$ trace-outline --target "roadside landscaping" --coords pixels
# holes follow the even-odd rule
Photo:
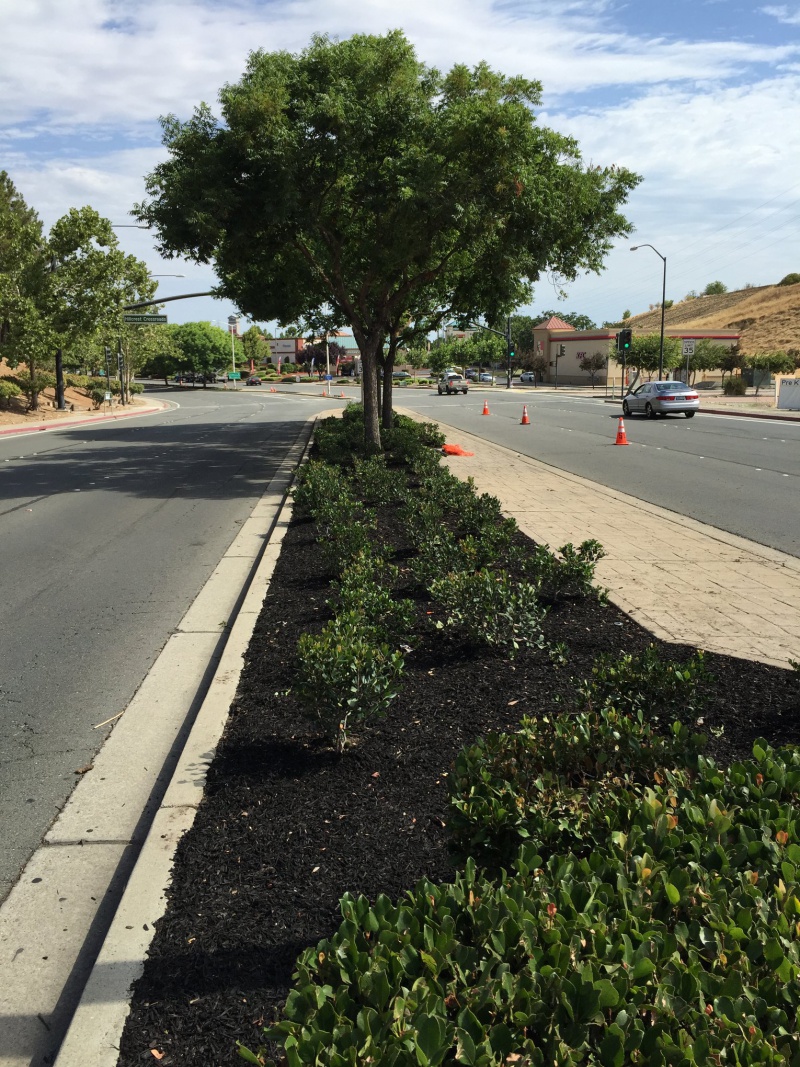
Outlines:
[[[242,681],[197,820],[179,847],[168,912],[159,926],[122,1042],[121,1063],[235,1064],[237,1039],[256,1052],[289,997],[281,1032],[269,1034],[268,1055],[294,1063],[796,1063],[800,840],[795,817],[800,761],[792,750],[774,754],[768,746],[797,741],[800,679],[797,673],[660,643],[603,599],[591,583],[597,542],[563,548],[562,563],[518,533],[489,497],[478,497],[438,465],[436,432],[401,420],[386,438],[389,459],[349,464],[359,432],[356,407],[342,420],[325,420],[297,491],[297,507],[246,661]],[[745,762],[758,736],[757,762]]]

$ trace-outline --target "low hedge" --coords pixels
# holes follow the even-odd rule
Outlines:
[[[404,1064],[543,1065],[602,1064],[704,1065],[800,1063],[797,1017],[800,968],[800,850],[797,813],[800,759],[794,749],[774,751],[763,741],[754,746],[754,759],[722,771],[701,758],[694,781],[687,775],[646,788],[629,808],[629,832],[598,833],[582,857],[568,852],[543,859],[533,844],[521,850],[511,870],[484,876],[471,858],[452,883],[438,886],[424,880],[398,901],[345,896],[341,903],[343,921],[337,933],[301,955],[283,1021],[265,1032],[281,1044],[287,1065]],[[269,1062],[263,1054],[243,1053],[250,1062]]]

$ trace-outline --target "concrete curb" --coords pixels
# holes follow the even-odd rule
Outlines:
[[[159,401],[150,406],[132,411],[112,414],[105,414],[87,418],[68,416],[52,422],[38,423],[30,426],[14,425],[0,430],[0,436],[12,436],[43,432],[77,426],[84,426],[88,424],[96,424],[152,414],[169,409],[169,403]]]
[[[57,1067],[116,1067],[123,1028],[130,1008],[131,986],[140,975],[154,932],[154,923],[163,915],[175,851],[182,835],[191,827],[204,792],[207,772],[229,715],[243,665],[242,658],[248,648],[291,516],[291,502],[288,493],[295,471],[307,452],[315,420],[309,420],[304,441],[293,447],[254,511],[252,519],[266,519],[281,502],[261,557],[231,629],[216,670],[140,852],[57,1057]]]

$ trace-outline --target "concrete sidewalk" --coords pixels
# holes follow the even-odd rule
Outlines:
[[[598,583],[608,588],[610,599],[660,639],[788,668],[788,659],[800,659],[800,563],[798,559],[571,474],[439,422],[449,442],[456,443],[475,453],[474,457],[451,457],[443,460],[459,478],[473,477],[478,492],[488,492],[500,500],[504,514],[514,517],[525,534],[554,548],[592,538],[599,540],[607,553],[595,571]]]

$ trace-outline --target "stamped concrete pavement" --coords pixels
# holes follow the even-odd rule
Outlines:
[[[504,513],[515,518],[524,534],[553,547],[596,537],[607,552],[596,568],[597,582],[608,588],[610,599],[659,638],[720,653],[787,667],[789,659],[800,659],[800,560],[558,469],[439,422],[447,440],[475,453],[473,457],[451,457],[444,460],[453,473],[462,478],[472,477],[479,492],[488,492],[499,499]]]

